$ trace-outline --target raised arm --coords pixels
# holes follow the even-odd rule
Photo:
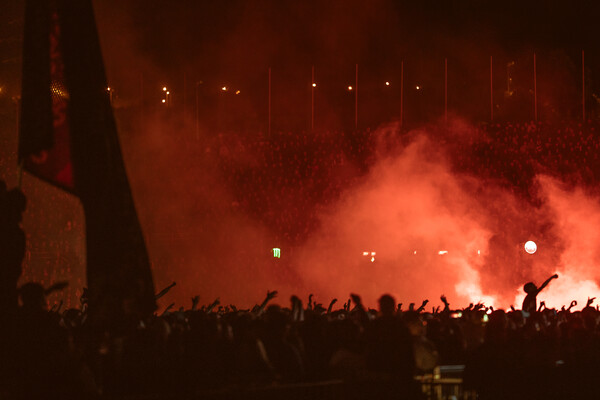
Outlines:
[[[558,278],[558,276],[559,275],[555,274],[552,276],[542,283],[542,284],[539,288],[537,292],[539,293],[540,292],[549,284],[551,280]]]
[[[417,313],[422,313],[420,312],[424,311],[426,305],[427,305],[429,301],[428,299],[424,299],[420,307],[417,310],[416,309]]]
[[[259,315],[261,315],[264,311],[269,301],[277,296],[278,292],[276,291],[267,291],[267,294],[265,298],[259,307],[257,313]]]

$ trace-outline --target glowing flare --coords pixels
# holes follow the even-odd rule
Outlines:
[[[273,255],[273,257],[276,258],[280,258],[281,256],[281,249],[279,248],[274,248],[272,249]]]
[[[441,250],[437,253],[440,255],[443,255],[448,254],[448,251],[446,250]]]
[[[537,250],[537,246],[535,242],[531,241],[527,241],[524,246],[525,251],[529,254],[534,254]]]
[[[353,89],[353,87],[352,86],[348,86],[348,91],[352,91]]]
[[[317,86],[316,83],[312,83],[312,86],[313,88]]]
[[[387,80],[385,83],[386,86],[389,86],[390,84],[389,80],[388,82]]]
[[[224,86],[220,89],[223,91],[227,91],[227,87],[225,86]]]
[[[166,92],[167,90],[166,86],[165,88],[164,86],[162,90]]]

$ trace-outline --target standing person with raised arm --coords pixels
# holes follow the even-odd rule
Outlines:
[[[537,308],[537,295],[549,284],[552,279],[558,278],[558,274],[555,274],[552,276],[542,283],[542,284],[538,289],[533,282],[529,282],[524,285],[524,290],[527,294],[523,302],[522,311],[530,313],[536,312]]]

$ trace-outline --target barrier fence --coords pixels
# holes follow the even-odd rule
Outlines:
[[[293,384],[278,384],[256,387],[230,387],[219,390],[204,391],[191,394],[168,394],[146,395],[119,397],[105,397],[106,399],[123,400],[173,400],[177,399],[190,400],[311,400],[317,399],[328,400],[342,399],[347,400],[382,400],[386,398],[404,399],[415,398],[414,396],[402,391],[402,386],[388,383],[378,383],[369,381],[351,382],[340,380],[330,380],[317,382]],[[420,388],[420,395],[415,396],[422,400],[477,400],[477,394],[471,390],[464,390],[462,376],[465,365],[437,366],[431,374],[418,375],[414,378]]]

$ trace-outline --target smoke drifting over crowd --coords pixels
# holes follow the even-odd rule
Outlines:
[[[344,299],[350,292],[360,293],[371,306],[383,292],[392,293],[401,303],[420,302],[423,298],[436,299],[443,293],[455,304],[483,301],[497,307],[520,306],[523,297],[522,286],[529,281],[539,283],[556,272],[560,277],[540,298],[549,306],[559,306],[575,299],[582,305],[586,296],[597,292],[598,274],[596,270],[600,203],[597,196],[583,188],[547,175],[535,175],[527,197],[502,181],[483,177],[475,171],[462,171],[456,167],[455,150],[470,140],[476,131],[466,123],[457,120],[452,123],[448,136],[440,140],[438,126],[398,135],[397,125],[384,126],[375,132],[374,160],[368,171],[360,174],[357,166],[345,165],[341,174],[355,174],[356,179],[320,206],[304,206],[301,186],[286,200],[273,200],[273,212],[301,219],[316,219],[315,227],[298,241],[283,240],[277,229],[242,205],[239,194],[216,167],[219,156],[211,153],[195,154],[176,144],[168,127],[154,128],[145,136],[125,145],[125,151],[134,149],[139,158],[129,162],[134,189],[153,258],[157,285],[164,286],[174,279],[179,285],[167,301],[186,302],[198,292],[206,302],[220,296],[223,302],[248,305],[269,290],[278,289],[285,304],[289,295],[314,293],[318,301],[325,303],[332,298]],[[245,151],[236,152],[235,162],[254,168],[262,156]],[[528,239],[536,242],[539,250],[531,256],[522,247]],[[281,259],[276,259],[268,252],[274,247],[281,247]],[[265,183],[256,191],[269,191],[269,184]]]
[[[125,161],[153,266],[157,291],[175,280],[178,285],[160,302],[186,304],[197,293],[205,304],[220,296],[222,303],[250,306],[269,290],[278,290],[283,305],[292,293],[305,297],[312,292],[323,305],[334,297],[343,302],[350,292],[361,294],[370,307],[386,291],[405,304],[429,298],[435,306],[441,293],[455,306],[481,301],[500,307],[521,306],[523,283],[539,283],[556,272],[560,276],[540,297],[549,306],[558,306],[599,293],[600,196],[596,186],[538,165],[524,174],[525,190],[502,179],[462,165],[465,148],[473,150],[473,143],[494,143],[474,126],[489,116],[489,57],[493,52],[497,70],[492,78],[495,121],[532,120],[532,48],[538,51],[540,120],[573,119],[579,109],[579,48],[568,43],[576,24],[581,43],[593,48],[592,13],[574,5],[567,24],[559,23],[564,14],[558,6],[547,10],[545,30],[525,20],[533,6],[520,2],[477,8],[468,3],[419,6],[384,0],[375,2],[221,2],[96,2],[96,11],[109,82],[115,91],[113,106],[117,116]],[[29,246],[33,251],[50,236],[70,245],[62,252],[77,268],[61,271],[59,260],[26,259],[24,280],[70,280],[73,300],[85,284],[83,219],[74,199],[58,195],[50,201],[33,190],[45,185],[26,177],[23,188],[30,201],[23,227],[39,241]],[[273,132],[290,131],[300,144],[291,150],[267,135],[267,69],[273,67]],[[355,65],[360,64],[359,133],[371,139],[343,138],[339,131],[354,131],[354,96],[345,89],[354,82]],[[306,131],[310,125],[310,67],[317,70],[316,133]],[[444,113],[444,57],[449,59],[448,81],[450,122],[425,125]],[[402,134],[398,124],[400,63],[404,65],[404,122]],[[173,87],[174,111],[159,108],[162,85]],[[239,97],[218,98],[223,84],[240,89]],[[13,167],[3,167],[3,178],[16,176],[14,156],[1,154]],[[585,53],[589,71],[600,65],[600,52]],[[522,247],[528,239],[537,242],[538,252],[528,255]],[[281,173],[295,158],[299,173]],[[387,79],[396,92],[377,92]],[[322,152],[331,144],[348,144],[348,148]],[[38,227],[41,214],[50,215],[45,226]],[[312,147],[313,135],[328,137]],[[590,94],[599,83],[588,77]],[[280,260],[269,251],[281,247]],[[289,225],[296,235],[287,235]]]

